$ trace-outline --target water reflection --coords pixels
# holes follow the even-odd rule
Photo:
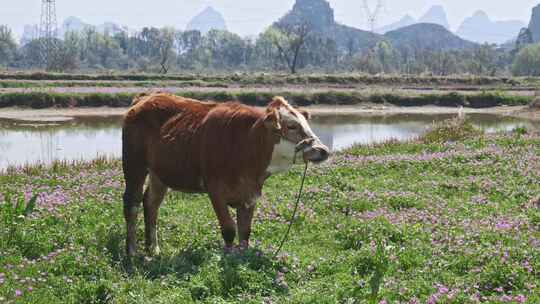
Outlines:
[[[434,123],[455,117],[455,115],[449,114],[397,114],[399,115],[375,116],[371,115],[365,116],[348,116],[322,117],[316,118],[312,124],[315,131],[328,146],[335,150],[340,150],[351,146],[356,143],[365,144],[378,143],[390,140],[407,140],[415,138],[419,136],[423,133]],[[467,117],[472,121],[475,126],[480,128],[489,133],[512,130],[519,126],[523,126],[532,129],[540,129],[540,123],[528,120],[491,114],[468,114]]]
[[[49,163],[55,160],[83,160],[92,159],[98,156],[106,156],[119,157],[121,153],[121,119],[117,117],[110,118],[94,117],[87,117],[59,123],[34,123],[0,120],[0,169],[4,169],[9,165],[19,165],[38,162]],[[365,144],[382,142],[390,139],[407,140],[421,135],[433,122],[451,118],[453,115],[437,115],[402,114],[389,116],[349,116],[315,117],[312,123],[312,127],[325,143],[334,150],[339,150],[350,146],[355,143],[361,143]],[[488,132],[492,132],[500,130],[510,130],[518,126],[524,126],[530,128],[540,128],[539,123],[525,120],[488,114],[470,114],[469,117],[475,125],[484,129]]]
[[[0,169],[4,169],[9,165],[21,165],[31,163],[50,163],[55,160],[86,160],[95,158],[99,156],[120,156],[121,144],[120,118],[85,118],[63,123],[47,124],[7,121],[0,121]]]

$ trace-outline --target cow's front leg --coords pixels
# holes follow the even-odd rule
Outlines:
[[[244,206],[237,209],[237,219],[239,238],[240,249],[247,249],[249,246],[249,237],[250,239],[252,221],[255,209],[255,203]]]
[[[236,225],[230,214],[228,207],[225,201],[221,199],[215,195],[210,195],[213,207],[218,219],[221,228],[221,232],[225,245],[225,251],[229,251],[232,250],[235,237],[236,237]]]

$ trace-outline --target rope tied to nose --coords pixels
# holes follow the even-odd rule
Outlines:
[[[287,228],[286,232],[283,237],[281,241],[279,246],[275,252],[272,259],[276,258],[282,249],[289,236],[292,226],[294,223],[299,204],[302,196],[309,163],[308,161],[305,161],[305,165],[302,178],[300,187],[297,195],[295,204],[292,215]],[[306,146],[312,143],[314,139],[310,138],[304,140],[297,144],[295,151],[293,160],[293,164],[296,164],[296,159],[298,152],[302,151]]]

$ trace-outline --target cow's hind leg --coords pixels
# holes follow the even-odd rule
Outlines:
[[[240,248],[245,249],[249,247],[249,240],[251,232],[252,221],[255,209],[255,204],[248,204],[250,205],[243,206],[237,209],[237,220],[239,239]]]
[[[127,231],[126,242],[126,252],[128,256],[133,256],[137,254],[136,245],[136,233],[137,219],[141,203],[143,199],[143,190],[146,174],[139,174],[138,176],[130,178],[126,180],[126,189],[123,196],[124,206],[124,215],[126,222]]]
[[[150,173],[149,178],[149,183],[146,189],[143,202],[144,208],[145,230],[145,242],[146,250],[149,255],[159,255],[160,253],[157,236],[157,221],[159,208],[167,192],[167,188],[155,174]]]

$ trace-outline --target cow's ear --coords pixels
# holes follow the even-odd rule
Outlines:
[[[268,111],[267,111],[264,123],[267,128],[274,131],[281,131],[281,126],[279,112],[275,108]]]
[[[296,106],[292,106],[303,116],[304,116],[306,120],[310,120],[311,118],[311,117],[310,113],[305,110],[300,108]]]

